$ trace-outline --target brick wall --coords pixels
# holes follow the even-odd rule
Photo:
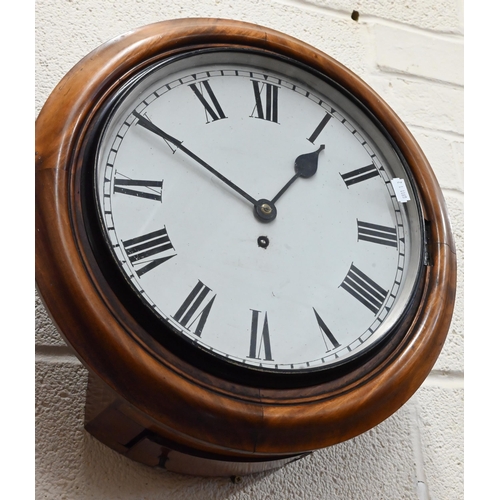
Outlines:
[[[459,285],[454,317],[444,349],[429,377],[412,399],[390,418],[372,430],[348,442],[320,451],[277,472],[246,477],[237,485],[224,478],[208,479],[184,476],[148,468],[126,459],[97,442],[82,429],[87,372],[62,341],[35,294],[36,333],[36,497],[51,499],[164,499],[322,499],[371,500],[375,499],[456,500],[463,498],[463,192],[464,119],[463,114],[463,14],[460,0],[427,1],[363,0],[172,0],[123,0],[119,2],[92,0],[37,0],[36,5],[36,114],[61,77],[84,55],[111,37],[148,23],[179,17],[225,17],[265,25],[299,38],[328,53],[357,73],[375,89],[401,117],[418,140],[434,169],[445,195],[457,244],[459,264]],[[355,9],[360,14],[356,21],[350,16]]]

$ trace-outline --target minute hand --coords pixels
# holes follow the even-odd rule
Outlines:
[[[183,146],[182,142],[165,132],[134,110],[133,114],[138,120],[138,124],[162,138],[173,144],[182,151],[230,187],[255,206],[259,203],[251,196],[204,161],[191,151],[184,146]]]

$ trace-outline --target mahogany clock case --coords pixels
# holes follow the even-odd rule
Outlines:
[[[88,137],[82,150],[81,164],[86,167],[81,169],[81,210],[85,228],[85,232],[99,265],[99,269],[121,302],[146,332],[169,351],[206,372],[223,378],[255,387],[265,387],[278,389],[304,387],[339,378],[367,364],[383,351],[385,346],[392,350],[387,344],[399,342],[409,326],[408,318],[412,318],[418,306],[422,291],[423,275],[426,262],[424,241],[419,242],[421,247],[418,251],[419,258],[416,273],[417,278],[408,302],[399,320],[392,329],[393,333],[380,338],[371,349],[360,352],[332,366],[321,367],[304,370],[290,370],[282,369],[278,372],[251,365],[242,366],[233,362],[229,358],[207,350],[202,344],[196,343],[179,334],[167,324],[147,304],[142,295],[128,286],[123,270],[115,260],[110,244],[104,237],[100,227],[103,223],[99,218],[99,214],[95,183],[95,171],[91,166],[96,164],[101,134],[115,108],[126,98],[129,87],[133,88],[137,81],[162,66],[167,66],[182,59],[196,57],[202,58],[217,52],[221,52],[221,48],[195,50],[169,58],[144,70],[125,84],[103,104],[89,126]],[[289,60],[281,56],[273,55],[253,49],[243,48],[239,49],[225,48],[224,52],[237,52],[248,55],[260,54],[300,67],[324,80],[331,86],[343,93],[370,117],[373,123],[376,123],[396,151],[397,147],[378,121],[362,104],[334,81],[306,66]],[[418,212],[421,233],[425,234],[422,212]],[[413,196],[419,196],[413,182],[412,189]],[[409,173],[409,180],[414,181]]]
[[[49,97],[36,122],[36,280],[41,297],[60,332],[92,374],[133,409],[138,419],[179,448],[206,456],[231,457],[236,460],[267,460],[306,452],[347,440],[377,425],[403,405],[422,383],[438,357],[446,337],[454,306],[456,273],[455,250],[444,199],[434,174],[418,145],[396,114],[364,82],[337,61],[306,44],[274,30],[241,22],[215,19],[185,19],[158,23],[140,28],[107,42],[79,62],[64,78]],[[99,134],[110,112],[129,82],[151,65],[206,50],[223,50],[257,52],[293,62],[334,85],[365,110],[389,140],[407,167],[420,201],[422,231],[428,240],[422,242],[422,257],[412,298],[392,332],[367,353],[333,368],[302,373],[271,374],[258,369],[244,369],[196,348],[178,335],[165,335],[167,327],[127,285],[100,232],[93,187],[93,165]],[[233,432],[226,432],[229,421]]]

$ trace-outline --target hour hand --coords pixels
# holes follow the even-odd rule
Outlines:
[[[296,159],[294,164],[295,174],[276,195],[272,200],[273,205],[285,192],[299,177],[308,178],[312,177],[316,173],[318,166],[318,160],[319,154],[325,147],[325,145],[321,145],[317,151],[300,155]]]

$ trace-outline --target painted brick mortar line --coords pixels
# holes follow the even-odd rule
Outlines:
[[[462,33],[456,32],[458,33],[451,32],[427,29],[409,24],[369,15],[370,14],[364,15],[360,11],[360,16],[357,22],[360,24],[365,24],[370,25],[379,24],[401,30],[410,32],[424,36],[431,36],[437,40],[448,41],[463,41],[464,37]]]
[[[447,372],[437,370],[431,372],[426,379],[422,385],[426,387],[439,387],[445,389],[464,389],[464,372],[453,371]]]
[[[327,15],[331,17],[336,17],[342,19],[351,19],[351,15],[352,11],[347,11],[340,9],[334,9],[326,6],[322,6],[310,3],[306,1],[296,0],[273,0],[273,2],[279,4],[286,5],[302,10],[318,13],[322,15]],[[352,21],[353,23],[357,21]]]
[[[463,32],[458,31],[461,27],[457,26],[457,32],[434,30],[423,28],[409,24],[367,14],[363,14],[363,12],[358,10],[360,16],[357,22],[351,19],[352,10],[346,11],[346,10],[330,8],[330,7],[313,4],[304,0],[272,0],[276,3],[290,6],[301,10],[305,10],[342,19],[350,19],[353,23],[364,24],[381,24],[403,30],[411,31],[415,33],[431,35],[444,40],[454,40],[459,41],[464,39]]]
[[[463,203],[464,199],[464,192],[463,190],[444,188],[442,188],[442,191],[445,196],[448,195],[454,195],[458,196],[461,200]]]
[[[416,132],[428,133],[432,133],[432,135],[440,137],[459,142],[464,142],[464,134],[459,133],[459,132],[437,129],[420,125],[411,125],[411,130],[415,136]],[[410,127],[410,125],[407,124],[407,127]]]
[[[381,65],[377,65],[378,72],[373,72],[372,76],[383,78],[383,75],[388,75],[400,77],[405,80],[412,82],[419,83],[428,83],[438,85],[445,87],[449,87],[462,90],[464,89],[464,85],[458,84],[440,79],[436,78],[425,77],[402,71],[386,66]]]
[[[62,362],[60,361],[72,362],[80,364],[80,362],[69,347],[64,345],[56,346],[39,345],[35,347],[35,361],[48,363],[53,362]]]
[[[428,126],[428,127],[411,123],[411,122],[406,121],[405,124],[410,130],[414,131],[419,130],[423,132],[425,131],[434,133],[436,135],[440,135],[443,137],[450,137],[456,138],[460,142],[464,142],[464,135],[459,132],[455,132],[451,130],[432,128],[432,126]],[[387,103],[387,98],[386,101]]]
[[[376,63],[377,72],[370,73],[372,76],[381,78],[384,75],[394,76],[409,82],[418,83],[426,83],[460,90],[464,90],[464,85],[447,81],[436,77],[434,78],[421,76],[408,72],[402,70],[398,70],[385,65]]]
[[[410,409],[411,419],[413,424],[410,428],[410,436],[414,455],[415,467],[416,492],[418,500],[430,500],[425,471],[424,459],[419,424],[419,414],[417,404],[414,399],[408,406]]]

